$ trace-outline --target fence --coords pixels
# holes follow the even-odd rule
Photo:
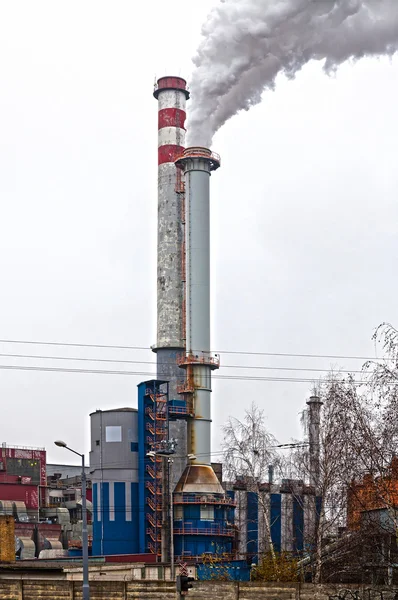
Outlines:
[[[393,588],[361,586],[332,586],[305,584],[283,584],[248,582],[226,582],[200,581],[194,582],[193,587],[186,596],[186,600],[202,600],[212,598],[212,600],[332,600],[336,598],[347,600],[352,597],[358,600],[398,600],[398,588]],[[5,578],[0,579],[0,600],[82,600],[81,581],[68,581],[64,579],[46,579],[42,576],[36,579],[27,575],[22,576],[16,574],[14,579],[10,574]],[[176,596],[174,583],[165,581],[91,581],[90,586],[90,600],[175,600]]]

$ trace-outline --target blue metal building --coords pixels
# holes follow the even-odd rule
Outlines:
[[[168,400],[167,383],[159,380],[149,380],[138,385],[139,473],[139,552],[150,552],[160,555],[161,545],[162,505],[162,457],[147,455],[150,450],[158,447],[168,436],[169,419],[187,415],[185,401]],[[212,468],[203,467],[203,481],[190,482],[190,466],[188,465],[182,478],[176,488],[173,497],[174,548],[175,556],[188,557],[200,556],[204,553],[231,553],[235,534],[233,523],[234,501],[230,494],[225,493]]]
[[[176,556],[185,557],[200,557],[206,553],[221,555],[226,553],[231,555],[233,547],[233,541],[235,537],[235,532],[233,521],[234,500],[227,496],[211,492],[202,491],[201,493],[174,493],[174,543]]]
[[[93,487],[93,555],[116,554],[151,553],[161,556],[162,496],[164,492],[162,484],[162,457],[148,454],[149,450],[157,449],[169,436],[169,419],[189,417],[185,402],[181,400],[168,400],[168,382],[151,379],[138,385],[138,409],[127,408],[105,411],[97,411],[91,414],[91,446],[90,459]],[[204,466],[200,468],[201,480],[192,481],[189,464],[173,494],[174,540],[175,556],[188,557],[200,556],[204,553],[232,553],[235,536],[233,492],[225,492],[211,467]],[[193,471],[197,479],[198,468]]]
[[[139,519],[138,486],[138,413],[136,409],[128,408],[122,408],[113,410],[103,411],[99,410],[91,414],[91,443],[90,462],[93,492],[93,555],[138,553],[139,549],[138,541]]]

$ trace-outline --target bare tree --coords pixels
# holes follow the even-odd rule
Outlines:
[[[349,378],[345,380],[332,373],[319,385],[317,393],[323,405],[320,416],[319,437],[319,447],[317,451],[317,475],[314,481],[312,449],[308,446],[293,452],[292,460],[295,467],[295,474],[313,485],[312,495],[313,507],[311,523],[307,532],[309,559],[306,560],[314,565],[314,582],[319,583],[321,579],[323,560],[323,548],[327,540],[336,539],[339,528],[346,523],[347,489],[356,471],[355,457],[351,450],[349,441],[356,423],[348,416],[356,411],[359,400],[354,382]],[[304,422],[308,420],[308,410],[304,414]],[[307,422],[305,429],[309,430]]]
[[[224,436],[223,446],[225,470],[227,476],[233,481],[242,481],[248,491],[256,492],[257,497],[265,532],[265,543],[276,565],[276,555],[271,534],[271,526],[269,512],[269,491],[264,484],[270,464],[277,472],[281,467],[281,460],[275,449],[277,442],[273,435],[266,429],[264,413],[253,403],[251,408],[246,410],[244,420],[240,421],[231,417],[223,428]]]
[[[365,546],[372,557],[379,551],[385,561],[385,543],[388,538],[388,564],[398,561],[398,331],[392,325],[384,323],[377,328],[373,337],[377,346],[381,351],[381,358],[365,363],[360,378],[347,377],[331,372],[317,387],[313,394],[322,402],[319,424],[319,443],[315,457],[310,455],[310,444],[314,450],[314,434],[311,439],[307,410],[303,414],[303,424],[307,427],[308,447],[295,449],[290,456],[290,477],[308,482],[312,488],[313,516],[307,525],[306,540],[311,537],[307,557],[303,562],[312,565],[314,582],[320,582],[323,577],[329,579],[339,575],[346,576],[353,563],[359,574],[367,559],[364,552]],[[265,542],[276,566],[277,559],[272,540],[269,507],[269,490],[265,485],[267,467],[272,463],[279,473],[287,473],[287,466],[276,453],[277,442],[266,428],[263,412],[254,405],[246,413],[243,422],[231,418],[224,428],[224,452],[226,472],[232,480],[243,480],[248,491],[256,492],[263,522]],[[371,509],[384,509],[388,521],[376,522]],[[344,536],[338,533],[349,525]]]
[[[350,530],[347,535],[334,545],[342,555],[357,544],[363,547],[365,541],[374,553],[378,547],[377,536],[390,535],[393,529],[396,539],[398,534],[398,423],[397,417],[398,401],[398,332],[392,325],[383,323],[376,329],[373,338],[381,354],[380,358],[365,363],[360,381],[351,376],[343,378],[331,372],[321,384],[319,392],[323,405],[320,428],[320,474],[317,492],[319,499],[316,532],[313,548],[315,555],[315,582],[320,580],[323,566],[331,560],[336,561],[336,553],[324,553],[325,540],[336,535],[336,527],[348,524]],[[303,477],[309,478],[310,464],[308,450],[296,453],[295,460],[296,467]],[[369,513],[374,509],[384,509],[389,514],[385,524],[372,522],[364,523],[364,517],[375,518]]]

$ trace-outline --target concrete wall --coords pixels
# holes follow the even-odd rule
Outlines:
[[[366,586],[343,585],[335,586],[317,586],[309,584],[274,584],[250,582],[194,582],[194,586],[186,596],[187,600],[201,600],[209,597],[213,600],[328,600],[331,596],[348,589],[358,593],[359,600],[393,600],[397,589],[376,587],[370,588]],[[20,579],[4,579],[0,575],[0,600],[81,600],[81,582],[39,578],[35,579],[28,575]],[[90,585],[90,596],[92,600],[165,600],[176,600],[175,585],[171,582],[159,581],[107,581],[92,581]]]

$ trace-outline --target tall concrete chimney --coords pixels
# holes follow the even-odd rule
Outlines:
[[[169,399],[178,398],[177,389],[177,382],[181,375],[181,371],[177,364],[177,359],[184,355],[185,346],[184,339],[184,313],[183,309],[184,299],[183,247],[184,233],[183,198],[179,188],[181,184],[177,174],[175,160],[184,151],[185,135],[186,101],[189,97],[186,81],[179,77],[161,77],[155,85],[154,96],[158,101],[158,236],[157,259],[157,343],[153,349],[157,354],[157,374],[159,379],[169,381]]]
[[[176,161],[177,166],[185,171],[185,220],[186,224],[185,247],[186,258],[185,262],[186,296],[186,355],[179,361],[181,366],[186,371],[185,392],[192,417],[187,421],[187,439],[188,454],[194,455],[176,487],[176,491],[203,493],[224,493],[211,466],[211,409],[210,405],[211,387],[211,371],[219,367],[219,357],[210,353],[210,221],[209,183],[211,172],[220,167],[220,158],[208,149],[200,147],[193,147],[185,150],[181,157]]]
[[[320,414],[323,403],[319,397],[314,395],[310,397],[307,402],[308,408],[309,449],[310,459],[310,484],[318,491],[320,480]]]

